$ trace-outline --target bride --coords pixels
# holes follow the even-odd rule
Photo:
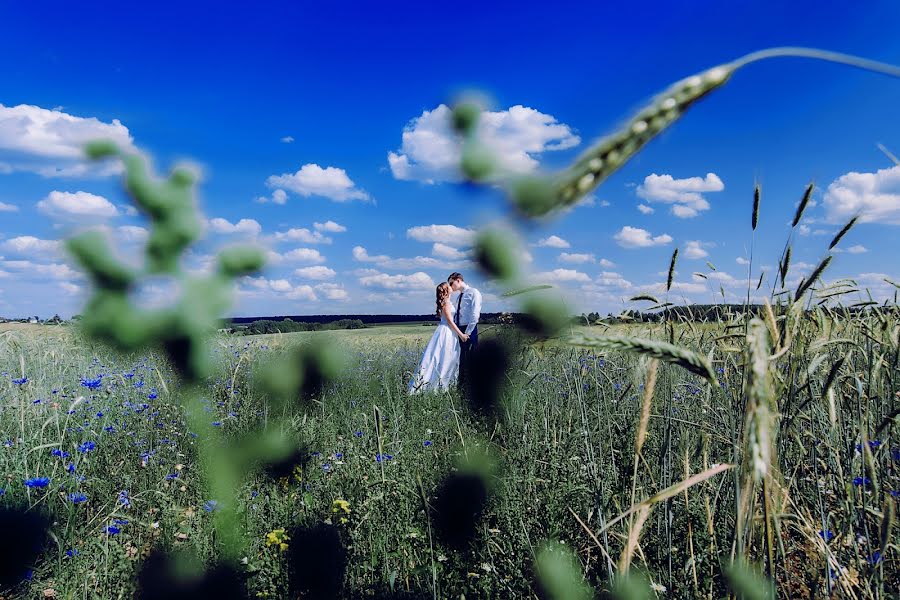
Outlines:
[[[451,289],[448,283],[443,282],[436,287],[436,314],[441,317],[441,321],[426,347],[418,367],[409,385],[409,394],[438,390],[446,390],[455,383],[458,375],[460,358],[460,341],[466,342],[469,338],[460,329],[454,321],[456,308],[449,300]]]

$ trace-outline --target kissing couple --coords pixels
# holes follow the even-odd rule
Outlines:
[[[478,343],[478,322],[481,314],[482,296],[479,290],[466,284],[461,273],[455,272],[436,287],[436,315],[440,317],[440,322],[426,347],[419,364],[409,385],[408,393],[413,394],[429,391],[447,390],[456,382],[461,389],[465,386],[469,360]]]

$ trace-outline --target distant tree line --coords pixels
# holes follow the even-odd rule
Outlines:
[[[330,330],[349,329],[361,329],[367,327],[360,319],[342,319],[326,323],[306,322],[298,322],[288,318],[283,320],[256,320],[244,326],[238,326],[234,328],[234,332],[250,335]]]

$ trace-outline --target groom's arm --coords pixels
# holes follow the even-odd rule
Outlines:
[[[476,290],[473,290],[473,308],[472,317],[465,331],[466,335],[470,335],[475,328],[479,320],[482,307],[482,297],[480,291]]]

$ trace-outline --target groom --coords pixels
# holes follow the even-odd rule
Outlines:
[[[466,391],[468,370],[472,355],[478,344],[478,330],[477,326],[480,316],[482,304],[482,296],[479,290],[466,284],[461,273],[454,272],[447,278],[452,291],[458,293],[455,320],[456,324],[467,337],[466,341],[461,342],[461,351],[458,384],[461,390]]]

